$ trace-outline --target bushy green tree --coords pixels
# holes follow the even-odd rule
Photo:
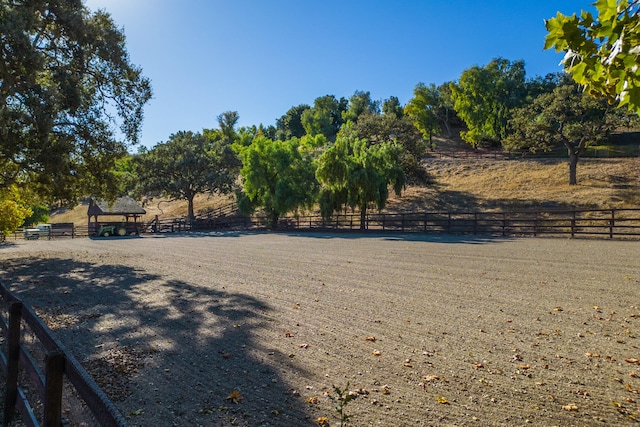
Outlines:
[[[311,108],[309,105],[301,104],[300,105],[292,107],[282,116],[276,121],[276,133],[277,139],[284,140],[290,139],[294,137],[300,137],[305,136],[306,132],[301,120],[303,113]]]
[[[390,96],[389,98],[384,100],[382,106],[382,111],[384,115],[390,115],[395,117],[400,118],[404,115],[404,109],[399,100],[396,96]]]
[[[581,90],[574,84],[559,86],[550,93],[540,95],[530,104],[515,110],[510,125],[513,132],[504,142],[505,149],[528,149],[534,152],[539,151],[549,151],[559,146],[565,146],[569,157],[569,184],[574,186],[577,182],[577,165],[586,148],[601,141],[609,135],[611,131],[621,124],[623,117],[615,111],[604,98],[597,98]]]
[[[18,186],[22,189],[29,188],[44,199],[61,204],[75,204],[78,198],[87,194],[105,195],[117,190],[117,180],[113,173],[114,162],[127,152],[126,143],[137,143],[143,116],[143,107],[151,96],[150,84],[137,67],[131,64],[125,46],[124,34],[116,27],[108,14],[102,11],[91,14],[81,1],[43,0],[21,1],[7,0],[0,2],[0,32],[2,40],[0,51],[0,135],[2,146],[0,153],[0,187]],[[117,136],[119,130],[124,140]]]
[[[359,208],[361,217],[360,226],[363,230],[366,226],[366,216],[369,208],[374,207],[380,210],[384,208],[389,195],[389,187],[392,187],[396,194],[400,195],[405,183],[405,176],[399,164],[401,149],[398,145],[386,142],[372,145],[365,139],[359,138],[357,132],[348,125],[341,130],[334,144],[324,151],[319,158],[316,173],[317,180],[322,184],[320,199],[320,206],[323,217],[328,217],[346,207],[353,209]]]
[[[237,193],[239,206],[243,212],[249,213],[258,208],[263,208],[268,217],[268,223],[271,228],[277,228],[280,216],[305,207],[310,207],[315,203],[318,186],[315,176],[315,166],[313,160],[313,155],[315,151],[312,147],[316,144],[317,140],[311,137],[303,144],[299,138],[292,138],[285,141],[269,139],[259,134],[249,146],[236,146],[243,164],[240,173],[242,179],[243,191]],[[324,142],[324,137],[319,135],[320,140]]]
[[[342,121],[345,123],[349,121],[357,122],[361,115],[376,115],[380,113],[380,105],[379,101],[372,100],[371,97],[370,92],[357,91],[349,98],[347,110],[342,112]]]
[[[525,100],[525,70],[523,61],[512,62],[502,58],[496,58],[484,67],[474,66],[464,71],[457,83],[451,84],[451,94],[455,111],[466,124],[469,130],[461,133],[462,138],[474,147],[489,145],[498,145],[508,134],[508,122],[511,116],[511,111],[522,104]]]
[[[188,201],[188,217],[194,219],[194,198],[197,194],[210,193],[227,193],[231,191],[237,176],[238,164],[237,159],[225,137],[211,140],[199,133],[187,132],[182,131],[172,135],[167,142],[161,143],[144,153],[139,155],[137,159],[138,187],[139,194],[160,195],[174,199],[182,199]]]
[[[405,108],[405,114],[411,118],[415,126],[429,142],[429,146],[433,146],[432,137],[435,135],[440,135],[444,129],[448,138],[452,138],[451,119],[455,114],[451,97],[450,83],[446,83],[438,87],[433,84],[427,85],[420,83],[414,88],[414,96],[407,104]]]
[[[425,169],[421,166],[420,161],[424,155],[426,150],[425,142],[421,134],[408,116],[403,116],[399,117],[393,114],[387,114],[377,115],[368,114],[361,116],[359,121],[352,126],[353,130],[357,133],[360,138],[366,139],[369,145],[388,143],[397,144],[401,149],[399,156],[399,163],[408,181],[415,183],[424,183],[427,177]]]
[[[324,135],[330,141],[334,140],[341,126],[344,122],[342,113],[347,110],[348,101],[345,98],[337,99],[332,95],[327,95],[315,99],[313,107],[303,112],[301,116],[301,122],[305,130],[306,134],[313,136],[320,134]]]
[[[0,188],[0,241],[4,241],[5,236],[13,232],[24,223],[24,220],[34,213],[33,211],[27,207],[23,196],[16,185],[11,185],[4,188]]]
[[[545,42],[545,49],[553,48],[558,52],[562,51],[566,52],[563,62],[564,68],[578,84],[585,86],[591,94],[602,94],[613,103],[617,101],[619,106],[626,106],[640,115],[640,69],[639,65],[640,49],[640,0],[599,0],[594,3],[598,14],[594,17],[590,12],[582,11],[579,17],[575,14],[568,16],[558,13],[556,17],[545,21],[546,28],[548,32]]]

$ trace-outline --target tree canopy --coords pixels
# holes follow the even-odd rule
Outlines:
[[[579,158],[583,155],[586,148],[604,139],[615,127],[621,123],[621,115],[614,112],[612,107],[602,98],[596,98],[587,92],[580,91],[575,84],[557,86],[552,92],[540,95],[530,104],[516,110],[510,123],[513,133],[503,141],[506,149],[528,149],[532,151],[550,151],[560,145],[566,147],[569,158],[569,184],[573,185],[577,183],[577,177],[576,170]]]
[[[451,84],[451,94],[455,110],[460,118],[464,120],[469,130],[461,133],[462,138],[474,147],[497,144],[508,135],[508,122],[512,109],[521,105],[525,98],[525,70],[523,61],[516,61],[512,62],[503,58],[496,58],[484,67],[474,66],[464,71],[457,83]]]
[[[244,191],[238,193],[239,205],[241,210],[248,213],[258,208],[263,208],[268,218],[268,225],[272,228],[277,228],[279,217],[287,213],[296,211],[300,208],[309,207],[315,203],[318,185],[315,179],[315,166],[313,162],[313,147],[325,141],[324,136],[306,136],[302,139],[294,138],[285,141],[269,139],[259,134],[249,146],[236,146],[242,160],[241,174]]]
[[[366,228],[366,217],[369,207],[374,207],[380,210],[384,208],[389,195],[389,185],[399,196],[406,182],[403,171],[399,164],[399,158],[401,150],[398,145],[387,142],[372,145],[365,139],[359,138],[358,133],[349,126],[342,129],[333,145],[324,151],[319,158],[316,176],[323,187],[320,196],[320,206],[323,217],[329,217],[333,212],[342,210],[344,207],[359,208],[361,217],[360,229]]]
[[[429,142],[432,147],[432,136],[441,134],[444,129],[448,138],[452,138],[451,119],[455,114],[451,94],[451,83],[446,83],[437,87],[433,83],[429,85],[419,83],[414,90],[414,96],[408,103],[405,108],[405,114],[411,118],[415,126]]]
[[[2,148],[0,152],[0,189],[14,185],[22,189],[28,187],[41,198],[62,204],[75,204],[78,198],[87,194],[110,195],[117,186],[113,170],[114,161],[126,153],[127,143],[137,143],[143,116],[143,107],[151,96],[150,83],[138,67],[131,64],[125,46],[125,38],[106,12],[90,13],[80,1],[4,0],[0,5],[0,133]]]
[[[599,0],[594,3],[598,14],[594,17],[590,12],[582,11],[579,17],[575,14],[568,16],[558,13],[556,17],[545,21],[546,28],[548,32],[545,42],[545,49],[553,48],[558,52],[562,51],[567,52],[562,62],[566,71],[570,73],[574,80],[585,87],[593,94],[602,94],[612,102],[619,101],[619,106],[626,106],[640,115],[640,70],[638,66],[640,54],[640,0]]]
[[[307,135],[315,136],[320,134],[324,135],[327,139],[333,141],[344,122],[342,113],[347,110],[348,101],[344,98],[337,99],[332,95],[327,95],[315,99],[313,107],[304,111],[301,116],[301,122]]]
[[[139,183],[139,194],[160,195],[176,199],[182,199],[188,201],[188,217],[194,219],[194,198],[197,194],[210,193],[227,193],[231,191],[237,175],[239,164],[225,137],[209,141],[203,134],[183,131],[172,135],[167,142],[159,144],[147,152],[139,155],[137,168]]]

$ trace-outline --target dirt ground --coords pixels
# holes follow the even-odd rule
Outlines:
[[[329,396],[336,397],[335,386],[354,397],[343,408],[351,426],[503,426],[528,425],[589,426],[638,425],[640,410],[640,242],[530,238],[512,239],[466,236],[214,233],[206,234],[95,240],[17,241],[0,246],[0,279],[41,314],[134,426],[288,426],[339,425],[339,416]]]

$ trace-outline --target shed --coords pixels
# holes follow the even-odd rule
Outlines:
[[[89,203],[88,214],[88,226],[90,235],[96,235],[100,227],[118,224],[126,226],[127,234],[139,234],[142,224],[138,224],[138,219],[147,212],[133,199],[128,197],[121,197],[112,202],[91,198]],[[101,220],[98,218],[106,216],[111,217],[109,221]],[[120,217],[120,221],[113,221],[112,217]]]

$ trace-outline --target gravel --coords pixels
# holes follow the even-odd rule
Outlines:
[[[339,416],[328,396],[336,396],[336,387],[354,398],[343,407],[351,426],[516,425],[632,425],[640,419],[640,242],[628,241],[529,238],[511,239],[476,236],[252,233],[215,233],[98,240],[85,239],[11,242],[0,247],[0,280],[36,309],[103,388],[133,426],[276,426],[339,425]]]

